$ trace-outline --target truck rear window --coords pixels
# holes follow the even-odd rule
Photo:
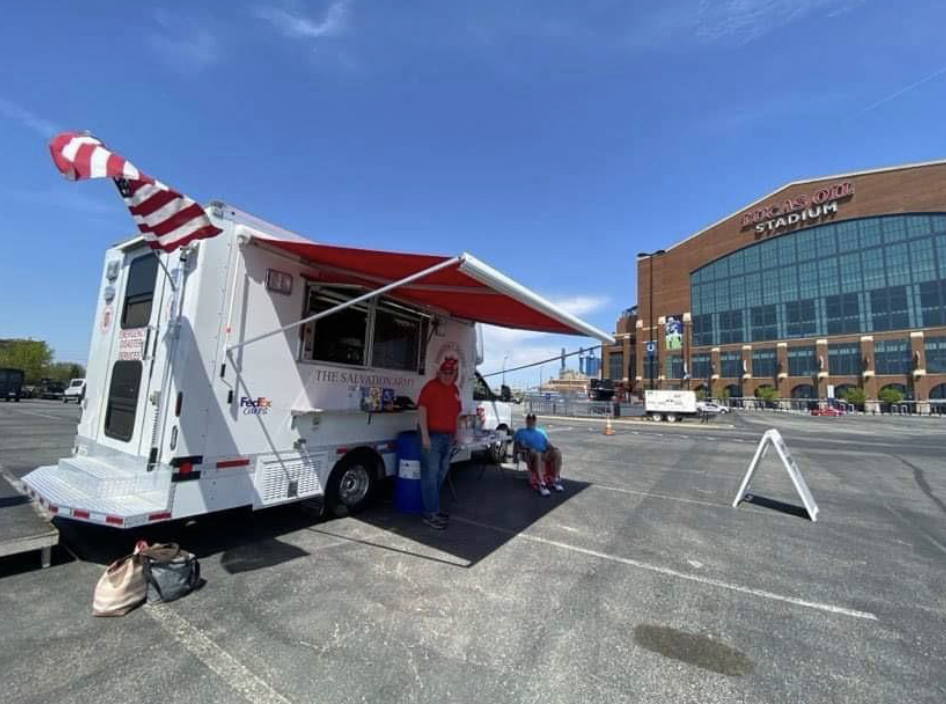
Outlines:
[[[146,327],[150,322],[158,265],[157,255],[149,254],[135,259],[130,265],[120,326],[124,329]]]
[[[114,364],[107,402],[104,431],[108,437],[124,441],[130,440],[133,436],[142,371],[142,365],[140,361],[118,361]]]

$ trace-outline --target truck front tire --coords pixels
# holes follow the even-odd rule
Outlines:
[[[348,455],[337,463],[330,477],[326,491],[326,503],[331,515],[338,517],[356,514],[365,509],[373,497],[378,481],[378,473],[373,458],[364,453],[357,452]]]

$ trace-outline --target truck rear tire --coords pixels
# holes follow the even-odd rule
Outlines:
[[[377,470],[371,457],[361,453],[352,453],[341,460],[334,469],[330,477],[326,492],[326,503],[331,515],[338,517],[355,514],[365,509],[370,502],[378,481]]]
[[[500,442],[495,443],[489,446],[487,454],[490,463],[498,465],[504,462],[509,454],[511,447],[511,436],[507,427],[503,425],[496,429],[506,431],[507,436],[505,440]]]
[[[675,413],[668,413],[664,415],[664,419],[668,422],[672,423],[677,421],[678,419]]]

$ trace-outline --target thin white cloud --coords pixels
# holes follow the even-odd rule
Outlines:
[[[930,81],[945,73],[946,73],[946,65],[919,80],[907,85],[900,89],[871,104],[862,111],[862,114],[869,112],[877,108]]]
[[[570,352],[582,347],[587,350],[598,347],[600,343],[587,338],[553,335],[531,331],[505,328],[485,325],[483,329],[484,345],[484,360],[479,369],[488,373],[534,363],[560,355],[563,347]],[[611,301],[608,297],[596,295],[576,295],[571,297],[552,299],[554,304],[579,317],[601,310]],[[556,360],[546,364],[506,375],[506,384],[521,386],[536,386],[541,378],[547,379],[556,374],[561,363]],[[566,358],[566,366],[577,370],[579,365],[576,357]],[[500,384],[500,376],[488,379],[495,387]]]
[[[44,137],[50,137],[59,131],[56,125],[49,121],[36,115],[19,105],[10,101],[0,97],[0,115],[15,121],[39,134]]]
[[[301,13],[275,7],[261,6],[255,8],[254,13],[257,17],[268,22],[287,37],[306,39],[319,39],[338,36],[346,32],[349,24],[351,15],[352,0],[336,0],[330,4],[321,20],[314,20]]]
[[[689,38],[706,44],[725,43],[748,43],[805,18],[819,14],[827,18],[833,18],[851,11],[868,0],[685,0],[684,2],[664,5],[654,14],[640,18],[631,31],[630,43],[639,46],[653,46]]]
[[[200,25],[192,18],[183,16],[159,9],[153,12],[153,17],[158,27],[147,36],[147,41],[162,62],[174,69],[183,72],[190,72],[202,70],[220,61],[221,57],[220,44],[216,36],[205,27]]]

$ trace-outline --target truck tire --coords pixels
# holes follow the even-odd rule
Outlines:
[[[326,490],[326,504],[330,514],[339,517],[356,514],[363,510],[370,503],[378,482],[378,474],[374,459],[367,453],[355,452],[348,455],[338,462],[332,472]]]
[[[507,436],[506,440],[490,445],[487,454],[490,463],[498,465],[503,463],[509,454],[512,443],[508,428],[504,425],[500,425],[496,430],[502,430],[506,432]]]
[[[664,415],[664,419],[668,422],[672,423],[677,421],[678,419],[675,413],[668,413]]]

